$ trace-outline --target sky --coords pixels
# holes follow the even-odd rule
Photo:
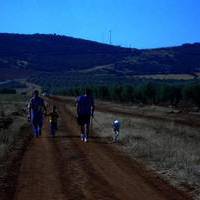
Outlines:
[[[179,45],[186,43],[200,42],[200,0],[0,0],[0,32],[7,33],[22,33],[27,34],[42,33],[47,34],[52,33],[86,39],[106,43],[110,43],[109,34],[111,30],[111,40],[112,44],[128,47],[141,48],[153,48]]]

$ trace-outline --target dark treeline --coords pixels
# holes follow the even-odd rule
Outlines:
[[[1,83],[0,85],[0,89],[10,89],[17,88],[15,89],[26,88],[27,87],[25,83],[17,82],[19,81],[8,81],[4,83]]]
[[[163,84],[154,83],[148,82],[150,83],[146,83],[137,85],[111,86],[93,86],[87,87],[92,90],[94,96],[99,99],[103,100],[114,101],[124,103],[150,104],[161,105],[170,105],[174,106],[183,105],[195,105],[200,107],[200,84],[177,85]],[[84,93],[84,87],[77,87],[66,90],[61,90],[56,92],[60,94],[72,96],[77,96]]]
[[[2,88],[0,88],[0,94],[16,94],[16,89]]]
[[[8,81],[4,83],[1,82],[0,87],[0,94],[16,94],[17,92],[17,90],[15,89],[25,88],[27,87],[25,83],[23,83],[15,81]]]

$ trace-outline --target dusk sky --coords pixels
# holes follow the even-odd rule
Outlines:
[[[139,48],[150,48],[179,45],[185,43],[200,42],[200,0],[0,0],[0,32],[33,34],[31,33],[53,33],[102,42],[109,43],[109,30],[112,30],[112,44],[124,46],[129,46]]]

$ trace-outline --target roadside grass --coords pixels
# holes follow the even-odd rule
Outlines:
[[[3,94],[0,97],[0,199],[3,200],[12,199],[15,190],[17,178],[19,171],[21,160],[25,150],[31,138],[32,138],[30,129],[30,125],[27,123],[25,110],[26,106],[27,98],[18,94],[11,95]],[[6,121],[10,121],[8,125],[4,125],[8,122]]]
[[[190,80],[194,79],[194,75],[186,74],[154,74],[152,75],[134,75],[131,77],[136,78],[145,78],[149,79],[164,80]]]
[[[20,131],[21,127],[25,126],[26,124],[26,120],[22,117],[17,117],[19,118],[15,119],[11,126],[7,129],[2,129],[0,132],[0,161],[5,159],[8,155],[9,151],[13,149],[12,148],[16,143],[20,136],[22,137],[24,136],[20,135]]]
[[[23,111],[26,107],[26,105],[28,101],[27,97],[19,94],[0,94],[0,116],[6,114],[4,115],[8,115],[14,112],[23,112]]]
[[[140,117],[128,116],[116,113],[117,114],[95,111],[95,118],[92,124],[92,128],[99,137],[107,138],[108,142],[112,142],[113,135],[112,122],[117,119],[121,121],[120,138],[119,144],[116,144],[117,148],[121,149],[131,157],[143,163],[148,167],[156,171],[162,178],[170,183],[170,184],[183,190],[189,191],[196,200],[200,199],[200,134],[199,136],[200,128],[194,127],[174,122],[166,118],[166,121]],[[154,108],[155,112],[161,112],[165,117],[169,109],[160,110],[160,108]],[[141,113],[150,115],[148,109],[144,110],[144,111],[140,109]],[[77,113],[75,107],[71,105],[70,109],[75,113]],[[119,107],[123,110],[123,106]]]
[[[96,112],[95,115],[97,122],[94,121],[93,126],[96,133],[103,137],[113,137],[112,124],[113,120],[118,119],[120,120],[122,125],[120,133],[120,143],[119,148],[121,148],[131,156],[144,162],[159,173],[164,179],[168,180],[171,184],[180,188],[184,189],[185,185],[188,185],[195,195],[197,200],[200,193],[200,134],[199,136],[200,128],[194,128],[181,124],[177,124],[173,122],[153,120],[154,119],[149,119],[133,117],[128,117],[120,115],[115,115],[108,113]]]
[[[3,94],[1,95],[0,96],[0,119],[2,122],[1,126],[7,118],[11,119],[11,122],[9,126],[5,128],[6,127],[0,127],[0,160],[4,159],[5,157],[16,142],[19,136],[19,134],[20,128],[27,124],[25,115],[25,111],[24,111],[26,103],[26,99],[25,97],[18,94]]]
[[[27,99],[26,97],[19,94],[0,94],[0,103],[10,103],[19,102],[17,103],[21,102],[25,102]]]

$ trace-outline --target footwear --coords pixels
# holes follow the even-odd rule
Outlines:
[[[42,131],[39,127],[38,132],[39,134],[37,135],[41,136],[42,135]]]
[[[85,135],[81,134],[81,141],[84,141],[84,136]]]
[[[37,130],[36,129],[34,134],[37,139],[39,136],[39,134]]]
[[[85,137],[84,140],[84,142],[88,142],[87,137]]]

